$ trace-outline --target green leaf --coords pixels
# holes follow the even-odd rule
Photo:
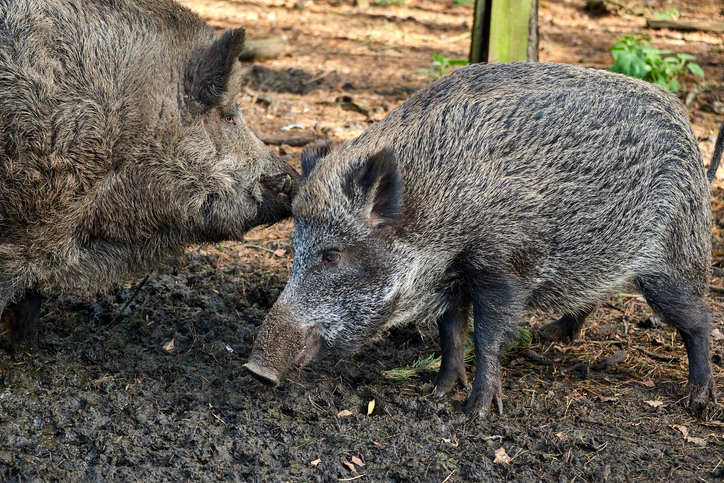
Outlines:
[[[456,60],[451,60],[449,61],[449,65],[461,66],[465,66],[468,65],[468,60],[464,59],[454,59]]]
[[[670,81],[667,87],[669,91],[676,93],[680,89],[680,85],[678,81],[674,79]]]
[[[689,62],[687,66],[690,72],[695,75],[702,77],[702,78],[706,76],[703,70],[698,64]]]

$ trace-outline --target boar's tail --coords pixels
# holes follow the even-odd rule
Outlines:
[[[722,158],[722,154],[724,150],[724,121],[720,128],[711,162],[707,170],[707,177],[710,184],[713,180]]]

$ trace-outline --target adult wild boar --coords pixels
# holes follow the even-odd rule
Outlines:
[[[291,364],[306,364],[320,349],[352,352],[391,326],[408,321],[437,320],[443,357],[436,384],[439,396],[467,380],[462,353],[470,308],[473,312],[476,369],[467,411],[484,414],[492,403],[503,412],[499,353],[526,307],[557,311],[564,316],[544,331],[551,337],[561,339],[578,336],[585,318],[605,299],[632,282],[659,316],[679,330],[689,357],[689,405],[697,410],[717,397],[709,360],[709,321],[705,297],[710,260],[711,216],[708,186],[720,161],[724,139],[720,132],[713,161],[707,173],[686,115],[675,98],[657,86],[612,73],[556,64],[518,63],[506,65],[476,65],[461,69],[420,91],[383,120],[334,152],[319,144],[307,149],[302,156],[302,185],[292,207],[295,223],[293,268],[288,283],[260,329],[247,370],[272,386]]]
[[[299,182],[297,173],[269,151],[245,124],[236,100],[241,84],[238,56],[244,45],[244,29],[229,30],[220,37],[194,13],[170,0],[0,0],[0,307],[10,343],[37,332],[40,294],[44,290],[90,292],[150,269],[189,243],[240,239],[245,231],[257,225],[271,223],[290,215],[290,200]]]

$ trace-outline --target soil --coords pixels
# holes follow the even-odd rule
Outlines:
[[[259,325],[282,289],[291,267],[290,220],[269,228],[252,230],[244,242],[190,247],[179,263],[94,298],[59,295],[43,303],[41,345],[0,354],[0,482],[51,481],[364,481],[387,482],[527,481],[566,482],[631,481],[722,481],[724,473],[724,407],[721,402],[698,419],[682,406],[688,367],[682,341],[671,327],[650,324],[650,311],[639,295],[623,293],[601,306],[589,319],[583,338],[568,344],[543,345],[537,341],[512,347],[504,354],[504,414],[472,419],[464,416],[465,390],[440,398],[433,397],[430,371],[408,380],[389,379],[384,373],[439,353],[435,328],[410,326],[398,328],[356,356],[342,360],[324,359],[288,375],[277,390],[264,387],[242,371]],[[350,0],[248,1],[186,0],[186,4],[217,28],[246,26],[248,38],[284,37],[289,45],[283,57],[249,64],[249,82],[239,97],[246,119],[259,133],[273,135],[317,134],[340,142],[357,135],[432,80],[426,72],[435,53],[454,59],[467,57],[473,7],[448,1],[410,0],[405,4],[354,8]],[[645,18],[621,11],[613,15],[585,11],[585,0],[540,0],[540,59],[604,68],[612,62],[608,49],[619,35],[647,34],[657,47],[694,54],[706,73],[706,85],[698,77],[684,76],[682,98],[689,101],[689,113],[705,159],[710,159],[723,112],[716,113],[724,75],[724,34],[645,29]],[[710,304],[713,316],[712,361],[717,386],[724,392],[724,306],[723,177],[714,181],[714,271]],[[724,21],[721,3],[714,0],[654,0],[634,5],[648,15],[674,6],[683,20]],[[528,313],[521,326],[531,331],[554,314]],[[272,147],[297,167],[301,147]]]

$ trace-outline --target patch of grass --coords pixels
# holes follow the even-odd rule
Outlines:
[[[433,354],[424,358],[420,358],[411,365],[382,372],[383,377],[394,380],[408,380],[419,376],[423,373],[435,371],[439,369],[441,362],[441,357]],[[519,327],[517,337],[503,347],[503,352],[507,352],[517,347],[526,347],[530,345],[532,341],[532,334],[526,329]],[[473,335],[474,331],[474,325],[473,318],[470,318],[468,324],[468,336],[464,347],[465,359],[465,364],[470,365],[475,360]]]
[[[700,66],[694,62],[695,56],[688,54],[676,54],[676,56],[663,56],[675,53],[670,50],[661,50],[650,45],[650,37],[623,36],[618,38],[619,42],[609,49],[615,62],[608,70],[648,81],[657,84],[674,93],[681,89],[677,78],[688,71],[697,76],[704,77],[704,73]]]
[[[468,65],[468,60],[464,59],[450,59],[438,54],[433,54],[432,68],[414,71],[414,73],[428,73],[428,76],[436,80],[446,75],[453,66],[464,66]]]

